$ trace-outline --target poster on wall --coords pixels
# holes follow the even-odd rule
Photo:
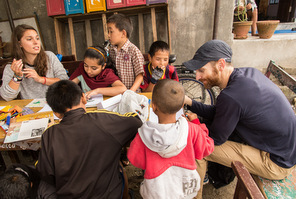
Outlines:
[[[36,17],[34,16],[28,16],[28,17],[13,19],[15,27],[18,25],[22,24],[26,24],[31,26],[35,28],[36,29],[38,34],[40,38],[42,47],[44,48],[43,40],[41,34],[40,35],[40,30],[36,20]],[[12,34],[11,28],[8,20],[3,20],[5,21],[0,21],[0,35],[2,39],[2,42],[10,42],[11,38],[11,34]]]

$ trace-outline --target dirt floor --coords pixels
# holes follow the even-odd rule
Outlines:
[[[203,199],[232,199],[234,194],[235,188],[237,181],[236,177],[233,182],[226,186],[216,189],[209,183],[204,186],[203,195]],[[134,198],[137,199],[142,199],[142,198],[139,193],[140,184],[143,180],[143,171],[140,169],[136,168],[132,165],[129,165],[125,167],[126,172],[128,176],[129,182],[129,189],[132,189],[134,194]]]

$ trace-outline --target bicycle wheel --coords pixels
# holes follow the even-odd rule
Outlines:
[[[194,100],[205,104],[214,105],[216,101],[215,95],[212,89],[205,89],[203,83],[195,79],[195,75],[193,74],[179,74],[179,82],[181,83],[185,90],[185,94],[190,98]]]

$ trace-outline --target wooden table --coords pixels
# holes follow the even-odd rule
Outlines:
[[[0,129],[0,151],[19,150],[25,150],[21,148],[12,143],[6,144],[3,143],[3,141],[6,135],[5,131],[1,128]],[[12,107],[17,106],[21,107],[22,108],[24,107],[32,101],[32,99],[23,99],[21,100],[14,100],[6,102],[7,101],[0,101],[0,106],[6,106],[11,105]],[[139,94],[144,95],[149,99],[151,99],[152,95],[152,93],[151,92],[147,92],[145,93],[141,93]],[[42,107],[30,107],[31,110],[35,113],[42,109]],[[96,106],[91,108],[87,108],[87,111],[97,110]],[[104,100],[105,100],[111,97],[108,96],[104,96]]]
[[[8,154],[11,163],[20,163],[20,161],[17,151],[21,152],[21,150],[29,150],[28,152],[33,154],[30,155],[34,158],[32,159],[36,159],[39,157],[34,157],[37,153],[32,152],[28,149],[24,149],[20,147],[13,143],[5,144],[4,145],[3,141],[6,135],[5,131],[1,128],[0,129],[0,152],[1,152],[6,153]],[[25,99],[21,100],[14,100],[6,102],[7,101],[1,101],[0,99],[0,106],[6,106],[11,105],[12,107],[17,106],[21,107],[22,108],[24,107],[32,101],[32,99]],[[30,107],[31,110],[35,113],[42,109],[42,107]],[[3,157],[2,156],[3,154],[1,153],[0,158],[0,164],[5,166],[6,168],[6,162],[5,162]],[[151,91],[147,93],[141,93],[141,95],[145,95],[148,99],[151,99],[152,95]],[[88,111],[96,110],[98,108],[94,107],[92,108],[87,108],[87,112]],[[111,97],[108,96],[104,96],[104,100],[105,100]]]

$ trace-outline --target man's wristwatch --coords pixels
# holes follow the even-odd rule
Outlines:
[[[16,82],[21,82],[23,78],[19,78],[15,76],[13,76],[13,81]]]

